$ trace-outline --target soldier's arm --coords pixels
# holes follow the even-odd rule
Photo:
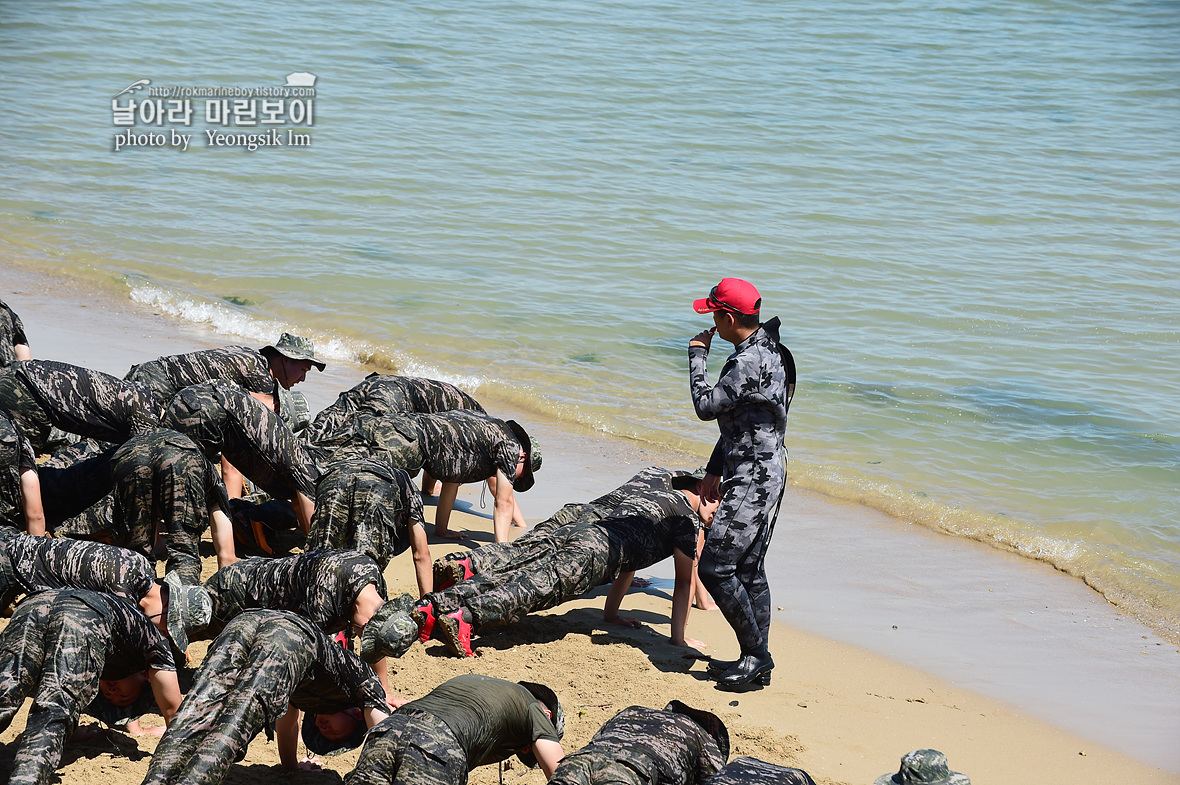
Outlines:
[[[20,476],[20,483],[23,511],[26,523],[26,530],[29,535],[42,536],[46,535],[46,521],[43,508],[38,472],[30,468],[24,470]]]
[[[634,571],[622,572],[611,584],[604,607],[604,621],[611,623],[634,628],[641,626],[637,619],[619,616],[618,613],[621,602],[630,587],[635,574]]]
[[[243,494],[243,476],[229,461],[222,457],[221,462],[221,475],[229,498],[241,498]]]
[[[28,360],[32,359],[31,351],[29,345],[26,343],[16,343],[14,346],[15,359],[19,361],[22,360]]]
[[[409,530],[410,549],[412,554],[416,579],[420,592],[420,597],[433,591],[433,562],[428,543],[428,538],[424,526],[415,521],[410,523]]]
[[[288,711],[275,722],[276,741],[281,765],[285,770],[295,770],[298,766],[298,748],[301,711],[293,705],[289,705]]]
[[[166,722],[170,725],[180,705],[182,698],[176,671],[148,668],[148,674],[149,680],[159,709]]]
[[[757,379],[757,368],[750,368],[741,362],[741,357],[727,361],[715,386],[710,386],[707,378],[705,349],[693,348],[689,352],[690,366],[690,389],[697,415],[701,420],[712,420],[743,402],[743,391],[746,380],[752,376]]]
[[[551,778],[564,755],[564,750],[559,742],[546,739],[537,739],[531,746],[531,750],[545,775],[547,780]]]
[[[496,473],[495,496],[493,518],[494,538],[497,543],[507,542],[509,530],[516,507],[512,484],[505,473],[498,468]]]
[[[708,646],[704,642],[686,637],[686,630],[693,590],[693,566],[695,562],[695,554],[690,557],[675,547],[673,555],[675,573],[671,625],[671,642],[678,646],[687,646],[703,650]]]

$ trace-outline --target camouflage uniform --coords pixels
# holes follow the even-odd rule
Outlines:
[[[559,528],[545,536],[543,545],[536,540],[521,554],[526,561],[518,564],[510,561],[495,572],[480,573],[445,590],[428,594],[437,612],[448,613],[462,607],[471,612],[475,628],[513,623],[533,611],[550,608],[577,597],[623,573],[644,569],[672,555],[674,549],[695,558],[698,519],[684,494],[675,487],[687,475],[656,467],[645,469],[611,494],[601,498],[616,503],[595,522],[575,522]]]
[[[163,425],[190,437],[212,462],[221,454],[248,478],[273,497],[291,500],[297,490],[312,499],[315,495],[314,480],[318,472],[301,444],[287,425],[264,405],[239,388],[221,382],[207,382],[186,388],[174,397],[164,414]]]
[[[353,605],[362,589],[371,582],[384,600],[388,597],[382,572],[371,558],[353,551],[319,550],[304,554],[276,559],[252,558],[242,560],[221,569],[203,585],[212,599],[213,617],[207,629],[189,631],[190,640],[207,640],[218,636],[229,621],[248,609],[291,610],[308,619],[323,632],[334,633],[345,628],[351,618]]]
[[[21,476],[28,470],[36,471],[36,456],[30,443],[11,419],[4,412],[0,412],[0,526],[9,526],[24,529],[25,525]]]
[[[341,393],[335,402],[317,414],[311,426],[320,441],[347,429],[347,422],[359,412],[380,417],[403,413],[434,413],[460,409],[472,410],[483,413],[483,407],[469,395],[453,385],[430,379],[373,373],[351,389]]]
[[[725,764],[728,754],[728,738],[726,733],[724,748],[702,725],[686,714],[671,710],[676,701],[663,710],[634,706],[624,709],[609,720],[597,731],[587,746],[563,758],[549,783],[553,785],[707,785]]]
[[[0,731],[7,728],[28,694],[33,693],[33,704],[16,753],[10,785],[40,785],[49,781],[61,760],[63,743],[75,730],[81,713],[98,691],[99,679],[116,680],[147,669],[175,671],[175,664],[169,643],[135,606],[119,598],[90,591],[42,591],[21,602],[0,638]]]
[[[0,367],[7,367],[16,361],[14,346],[18,344],[28,344],[28,340],[25,334],[24,327],[19,317],[7,304],[0,300]]]
[[[334,425],[335,429],[330,431],[313,424],[301,434],[300,438],[322,472],[333,463],[347,460],[376,459],[407,472],[412,476],[422,467],[425,457],[419,430],[411,415],[398,414],[379,416],[366,412],[356,412],[343,421]]]
[[[513,482],[522,445],[507,422],[472,411],[458,410],[441,413],[408,415],[421,434],[423,467],[432,477],[443,482],[464,483],[484,481],[501,471]]]
[[[764,650],[768,640],[770,617],[770,595],[764,563],[786,477],[785,431],[789,404],[794,393],[795,367],[789,351],[779,343],[779,319],[773,318],[740,343],[725,364],[715,388],[708,383],[706,366],[707,348],[689,347],[691,394],[700,419],[717,419],[721,434],[709,466],[710,473],[723,477],[721,502],[707,537],[698,573],[737,635],[743,655]]]
[[[469,770],[503,760],[541,739],[559,741],[561,733],[542,712],[536,698],[523,685],[469,673],[450,679],[422,698],[404,705],[368,732],[356,768],[344,778],[345,785],[464,785]]]
[[[373,671],[354,654],[341,647],[306,620],[291,612],[254,609],[235,618],[212,644],[175,717],[154,751],[143,785],[212,785],[223,782],[232,763],[243,758],[250,742],[261,730],[266,729],[287,712],[289,704],[310,713],[335,713],[352,707],[388,710],[384,690]]]
[[[421,496],[405,470],[395,468],[378,459],[369,458],[356,461],[342,461],[332,465],[317,481],[315,506],[308,543],[308,550],[327,548],[356,550],[368,555],[384,570],[391,558],[409,549],[411,526],[425,526]]]
[[[161,404],[148,389],[96,371],[55,361],[27,360],[0,370],[0,410],[7,411],[29,439],[38,453],[46,452],[53,426],[67,432],[108,442],[118,443],[159,424]]]
[[[220,380],[234,384],[249,392],[273,394],[276,382],[270,371],[269,360],[258,350],[243,346],[227,346],[177,355],[165,356],[133,366],[124,379],[136,381],[152,389],[161,401],[168,402],[185,387],[213,380]]]
[[[190,438],[172,430],[159,428],[129,440],[116,450],[112,458],[112,467],[118,504],[116,514],[125,529],[124,546],[150,557],[155,544],[158,523],[163,522],[160,532],[166,535],[167,571],[177,571],[186,584],[200,584],[201,563],[198,545],[202,534],[208,528],[210,509],[219,508],[230,516],[230,503],[219,473]]]
[[[814,781],[804,770],[776,765],[754,758],[742,757],[735,759],[722,770],[712,781],[712,785],[815,785]]]
[[[136,604],[151,588],[155,579],[155,568],[145,556],[120,547],[94,542],[63,540],[28,535],[8,530],[0,530],[0,595],[6,603],[19,594],[27,594],[49,589],[77,589],[115,595]]]

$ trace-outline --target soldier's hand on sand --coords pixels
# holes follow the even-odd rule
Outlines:
[[[639,577],[634,577],[631,582],[631,588],[648,588],[651,584],[650,580]]]
[[[297,769],[304,771],[312,771],[322,769],[322,762],[317,758],[313,756],[309,756],[301,760],[297,765]]]

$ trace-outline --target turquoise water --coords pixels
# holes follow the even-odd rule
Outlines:
[[[1174,360],[1180,337],[1180,6],[1169,2],[823,3],[511,3],[161,4],[126,0],[92,4],[32,1],[0,5],[0,179],[0,251],[14,262],[82,274],[157,308],[261,341],[287,326],[312,334],[329,355],[461,380],[486,394],[615,435],[706,453],[716,429],[694,419],[687,394],[685,344],[707,322],[688,307],[724,274],[754,280],[794,351],[801,373],[789,431],[792,483],[877,507],[907,520],[1018,551],[1078,576],[1176,641],[1180,635],[1180,383]],[[139,78],[158,86],[274,87],[299,70],[318,76],[309,145],[247,149],[204,145],[205,119],[156,127],[195,135],[190,148],[115,148],[111,98]]]

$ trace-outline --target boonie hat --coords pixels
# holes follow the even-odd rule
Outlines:
[[[513,420],[508,420],[507,424],[516,437],[525,453],[524,467],[521,476],[512,483],[514,491],[523,492],[528,490],[535,484],[534,473],[540,469],[542,462],[542,458],[539,446],[535,440],[528,436],[523,427]]]
[[[325,367],[325,363],[316,358],[314,352],[314,343],[311,339],[283,332],[276,344],[266,346],[259,350],[261,353],[276,352],[292,360],[308,360],[323,373]]]
[[[902,757],[899,772],[883,775],[876,780],[874,785],[971,785],[968,776],[951,771],[945,755],[941,751],[930,749],[920,749],[909,752]]]
[[[203,587],[183,584],[178,574],[174,571],[166,574],[164,578],[165,585],[168,589],[168,604],[166,616],[166,625],[174,646],[179,653],[184,654],[189,646],[188,630],[206,627],[212,619],[212,600],[207,590]]]
[[[732,278],[724,278],[711,291],[708,297],[694,301],[693,306],[697,313],[710,313],[721,310],[748,315],[756,314],[760,311],[761,299],[759,292],[751,283],[742,279]]]
[[[723,721],[716,715],[708,711],[691,708],[678,700],[673,700],[665,706],[664,711],[683,714],[689,717],[702,727],[716,741],[724,759],[728,760],[730,749],[730,743],[727,729]]]
[[[517,683],[526,689],[552,713],[552,722],[559,739],[564,737],[565,722],[563,710],[555,692],[547,686],[533,682],[521,681]],[[531,769],[539,764],[532,752],[520,752],[516,754],[520,761]]]
[[[310,752],[319,755],[330,756],[343,753],[356,748],[362,743],[367,729],[362,713],[357,709],[349,709],[345,711],[356,720],[356,727],[348,737],[337,741],[330,740],[322,734],[315,722],[317,714],[310,712],[305,712],[301,728],[301,736],[305,745]]]
[[[359,653],[362,659],[371,664],[387,656],[398,658],[402,656],[419,636],[419,628],[410,615],[415,602],[414,596],[406,593],[382,605],[366,624],[360,640]]]

